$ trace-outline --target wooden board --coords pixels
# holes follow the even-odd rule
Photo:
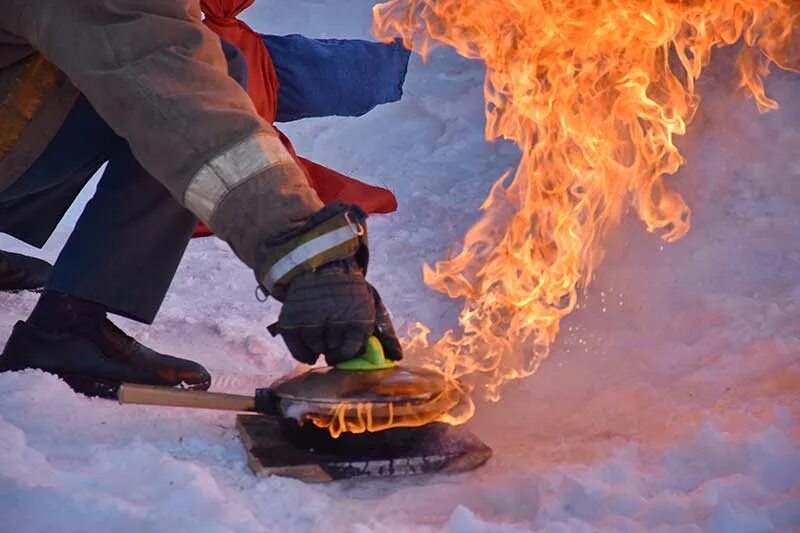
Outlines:
[[[435,424],[413,430],[420,433],[414,440],[406,440],[407,445],[372,450],[365,454],[364,449],[368,448],[370,434],[359,435],[358,439],[365,439],[359,445],[358,455],[343,453],[321,453],[292,443],[282,434],[278,417],[240,414],[237,418],[237,427],[246,450],[250,467],[256,474],[289,477],[308,482],[325,482],[354,478],[369,478],[400,477],[425,474],[462,472],[474,469],[486,463],[491,456],[492,450],[465,428]]]

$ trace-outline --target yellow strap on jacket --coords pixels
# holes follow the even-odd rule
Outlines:
[[[39,54],[34,54],[22,62],[17,68],[19,72],[11,87],[4,94],[0,94],[0,159],[6,156],[16,144],[25,128],[34,116],[41,105],[45,94],[56,86],[58,79],[58,70]]]

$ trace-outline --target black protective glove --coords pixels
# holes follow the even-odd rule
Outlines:
[[[328,364],[333,365],[357,357],[364,349],[368,338],[373,334],[381,340],[387,358],[397,360],[402,359],[402,351],[387,311],[377,291],[365,281],[362,269],[352,259],[327,264],[312,272],[307,272],[297,277],[289,284],[275,331],[281,334],[294,358],[306,364],[315,364],[320,354],[324,354]]]
[[[269,328],[273,335],[281,334],[293,356],[302,363],[314,364],[322,353],[330,366],[354,358],[362,353],[370,336],[375,335],[382,343],[386,357],[395,360],[402,359],[402,350],[387,311],[378,293],[365,279],[368,258],[366,214],[357,206],[336,202],[326,206],[303,225],[261,247],[258,276],[262,289],[284,303],[277,323]]]
[[[375,305],[376,315],[375,326],[373,334],[380,341],[383,348],[385,357],[391,360],[398,361],[403,358],[403,351],[392,322],[390,314],[385,306],[379,293],[371,284],[367,283],[373,295]]]

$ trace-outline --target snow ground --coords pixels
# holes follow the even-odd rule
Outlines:
[[[0,375],[0,531],[333,531],[719,531],[799,531],[800,527],[800,252],[795,240],[800,231],[800,165],[796,156],[800,140],[800,77],[775,75],[767,85],[783,109],[764,116],[732,90],[730,80],[721,74],[703,83],[704,104],[688,136],[680,141],[689,162],[672,181],[694,210],[692,232],[677,244],[664,245],[630,215],[609,240],[607,256],[581,309],[567,319],[550,358],[535,376],[507,388],[501,403],[480,405],[470,427],[496,451],[489,465],[473,473],[420,479],[311,485],[279,478],[256,479],[249,471],[230,414],[125,406],[76,396],[55,377],[36,372]],[[516,161],[514,146],[484,144],[480,66],[440,50],[427,66],[414,58],[403,101],[360,118],[305,121],[285,128],[301,153],[366,180],[394,188],[401,204],[399,213],[371,220],[372,277],[399,321],[421,320],[440,329],[453,324],[459,305],[423,288],[419,264],[442,257],[468,226],[493,180]],[[151,328],[121,321],[136,337],[158,349],[195,358],[219,374],[215,389],[250,391],[295,367],[281,346],[264,334],[277,309],[254,300],[252,275],[216,240],[193,241],[156,323]],[[320,36],[367,37],[371,2],[360,0],[260,0],[248,13],[248,21],[259,30]],[[31,309],[34,295],[0,296],[0,339]],[[74,210],[39,256],[53,260],[78,212]],[[1,248],[31,251],[2,236]]]

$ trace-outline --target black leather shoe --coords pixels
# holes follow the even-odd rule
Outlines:
[[[124,382],[153,385],[174,386],[205,391],[210,385],[211,377],[204,367],[194,362],[158,353],[146,347],[124,333],[106,318],[97,330],[89,333],[61,332],[50,332],[21,321],[16,324],[0,358],[0,372],[22,370],[27,368],[38,369],[58,375],[76,391],[91,396],[114,397],[120,384]]]
[[[49,278],[52,267],[48,262],[39,259],[15,253],[0,251],[0,291],[28,290],[42,288]]]

